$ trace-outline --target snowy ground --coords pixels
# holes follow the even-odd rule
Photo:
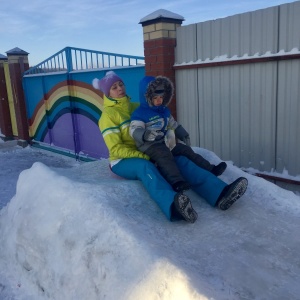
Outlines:
[[[109,299],[211,299],[219,300],[226,299],[299,299],[300,291],[300,234],[300,197],[260,178],[249,175],[231,164],[221,177],[224,181],[229,182],[242,175],[249,179],[249,187],[244,197],[228,210],[224,212],[210,206],[193,192],[188,192],[200,217],[194,225],[183,221],[170,223],[150,198],[139,182],[120,179],[111,173],[106,160],[84,163],[77,162],[73,159],[45,151],[4,144],[0,143],[0,254],[0,299],[23,299],[30,300],[51,299],[56,300]],[[193,148],[215,164],[220,160],[215,154],[200,148]]]

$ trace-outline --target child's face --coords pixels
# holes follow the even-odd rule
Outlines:
[[[126,95],[126,91],[124,83],[121,81],[117,81],[111,86],[109,96],[112,98],[121,98],[125,96]]]
[[[161,106],[163,103],[163,95],[157,95],[152,98],[152,102],[154,106]]]

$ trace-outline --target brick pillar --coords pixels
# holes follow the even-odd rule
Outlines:
[[[28,126],[26,109],[25,98],[24,92],[22,84],[22,77],[24,72],[29,69],[28,57],[28,53],[18,48],[15,48],[7,52],[6,52],[8,60],[10,77],[12,90],[13,101],[14,105],[16,122],[18,131],[18,135],[17,138],[22,140],[29,141],[29,126]]]
[[[3,55],[0,54],[0,128],[2,133],[5,137],[5,139],[12,139],[13,135],[12,131],[12,127],[9,108],[8,97],[6,87],[6,83],[4,69],[4,63],[8,64],[7,63],[7,57]]]
[[[140,23],[143,27],[144,45],[145,65],[146,75],[151,76],[156,76],[160,75],[168,77],[173,82],[175,90],[174,91],[174,97],[169,107],[174,117],[176,117],[176,92],[175,71],[173,67],[175,62],[176,31],[177,27],[181,26],[182,22],[184,19],[183,17],[166,10],[160,9],[141,19]]]

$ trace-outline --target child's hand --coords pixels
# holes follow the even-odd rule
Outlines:
[[[189,134],[182,126],[183,125],[179,125],[175,130],[175,136],[182,141],[188,146],[190,147],[191,145]]]
[[[164,133],[161,131],[157,131],[156,130],[157,134],[155,138],[156,141],[158,141],[162,139],[163,137],[164,139]]]

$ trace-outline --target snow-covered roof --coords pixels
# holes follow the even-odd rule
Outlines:
[[[176,20],[183,21],[185,20],[183,16],[180,15],[169,11],[164,9],[159,9],[146,16],[140,20],[140,23],[144,23],[145,22],[150,21],[161,18],[171,19]]]
[[[18,54],[21,55],[28,55],[29,53],[17,47],[14,48],[6,52],[7,54],[12,55]]]

